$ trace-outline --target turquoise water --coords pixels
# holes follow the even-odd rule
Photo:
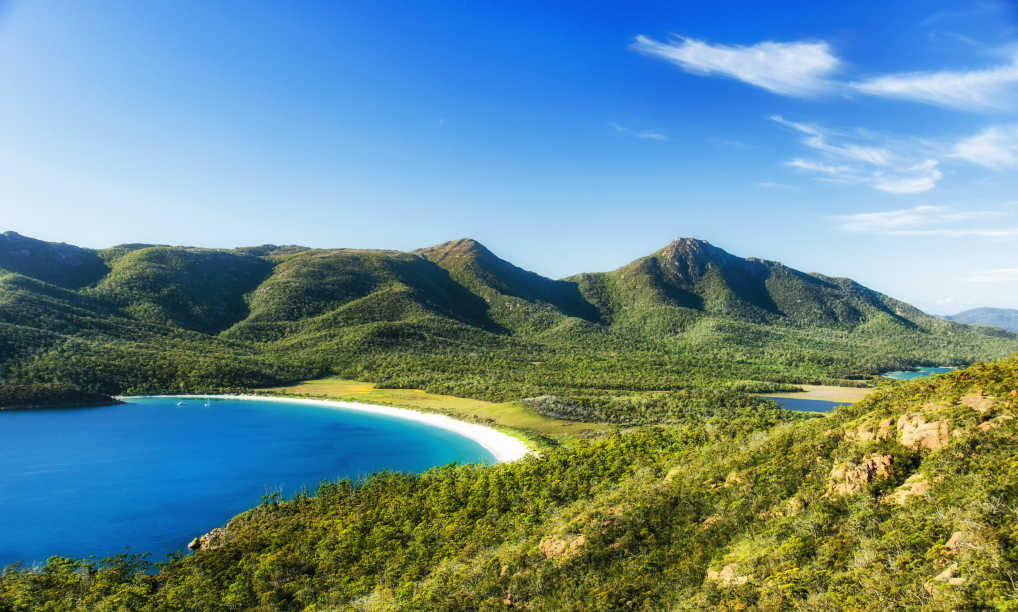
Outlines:
[[[154,560],[183,548],[194,537],[223,524],[234,515],[260,503],[267,492],[281,491],[288,498],[305,486],[313,492],[322,479],[358,478],[383,469],[416,472],[452,462],[494,463],[494,457],[476,442],[449,431],[403,419],[311,405],[243,400],[186,400],[178,407],[179,398],[143,398],[122,405],[83,409],[0,412],[0,566],[21,560],[30,565],[54,554],[72,557],[95,555],[100,558],[124,552],[152,552]]]
[[[932,376],[938,374],[946,373],[954,370],[954,368],[946,367],[923,367],[910,371],[898,371],[886,372],[880,375],[897,380],[910,380]]]
[[[763,397],[763,399],[768,399],[776,402],[782,407],[789,410],[812,412],[831,412],[835,407],[846,404],[846,402],[836,402],[798,398],[776,397]]]

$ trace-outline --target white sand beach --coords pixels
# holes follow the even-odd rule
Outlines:
[[[237,399],[307,404],[363,412],[400,418],[418,422],[448,430],[473,440],[490,452],[499,463],[516,461],[531,452],[530,448],[521,440],[486,426],[461,421],[445,415],[424,412],[388,406],[345,401],[253,395],[222,395],[167,395],[121,396],[116,398],[126,401],[134,397],[177,397],[191,399]]]

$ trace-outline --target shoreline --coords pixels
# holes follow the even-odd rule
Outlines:
[[[442,414],[422,412],[410,409],[348,401],[299,398],[249,394],[177,394],[175,395],[153,395],[119,396],[115,398],[124,401],[134,398],[159,397],[163,398],[247,400],[270,401],[285,403],[295,403],[361,412],[403,419],[425,424],[447,430],[472,440],[491,453],[497,463],[514,462],[531,453],[532,449],[519,439],[486,426],[459,420]]]

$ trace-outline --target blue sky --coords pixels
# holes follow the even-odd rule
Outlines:
[[[735,254],[778,260],[796,268],[854,279],[934,313],[948,313],[974,306],[1018,306],[1018,9],[1004,2],[851,2],[818,10],[816,3],[627,2],[591,9],[589,3],[505,2],[190,3],[170,2],[0,2],[0,229],[94,248],[134,241],[224,247],[273,242],[313,246],[410,249],[464,236],[474,237],[514,263],[549,276],[613,269],[685,235],[703,238]]]

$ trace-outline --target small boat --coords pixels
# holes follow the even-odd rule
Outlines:
[[[182,401],[178,401],[176,405],[179,407],[180,407],[184,406],[184,402]]]

